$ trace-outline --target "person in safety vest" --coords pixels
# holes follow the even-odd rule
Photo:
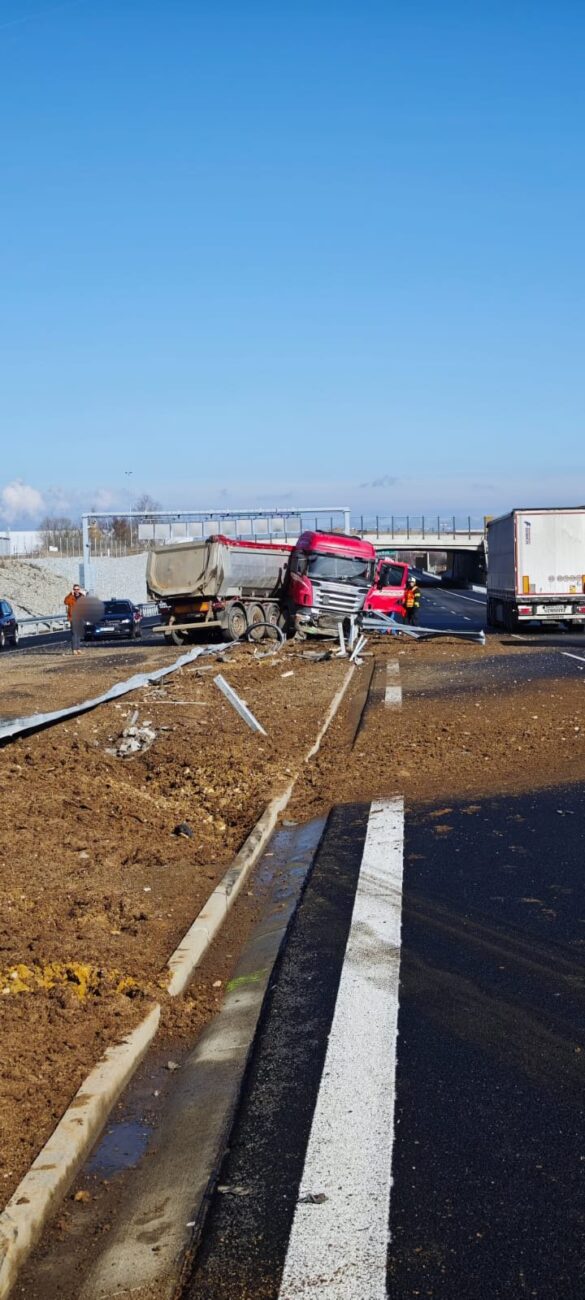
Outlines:
[[[412,625],[416,623],[421,597],[420,589],[414,577],[410,577],[405,590],[403,607],[404,611],[404,618],[405,622]]]

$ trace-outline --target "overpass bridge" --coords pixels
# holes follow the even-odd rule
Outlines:
[[[484,543],[487,520],[483,517],[463,516],[393,516],[360,517],[352,519],[352,529],[377,547],[390,547],[396,550],[410,550],[419,549],[447,551],[460,550],[476,552]]]
[[[446,556],[446,572],[455,579],[466,581],[483,581],[485,576],[485,542],[486,522],[484,518],[473,517],[407,516],[378,516],[371,520],[360,516],[358,528],[353,528],[365,539],[372,542],[377,550],[390,552],[398,557],[406,553],[418,567],[429,570],[433,567],[432,557],[439,553]]]

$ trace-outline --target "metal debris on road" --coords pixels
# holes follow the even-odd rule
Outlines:
[[[214,683],[222,692],[230,704],[235,708],[238,713],[251,729],[265,736],[267,735],[266,731],[252,713],[248,707],[232,688],[220,673],[214,679]]]
[[[485,646],[485,630],[481,629],[477,632],[461,630],[429,628],[398,623],[393,616],[386,615],[378,611],[369,611],[361,616],[360,623],[361,627],[371,632],[386,633],[424,640],[448,637],[469,641]]]

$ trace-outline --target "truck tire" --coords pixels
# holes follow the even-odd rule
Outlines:
[[[248,622],[245,606],[235,601],[233,604],[229,605],[222,620],[222,628],[228,640],[237,641],[247,632]]]
[[[268,602],[264,608],[264,615],[266,622],[272,625],[282,627],[282,623],[280,621],[283,616],[279,605],[275,602]]]
[[[264,625],[266,621],[265,613],[261,605],[257,603],[253,603],[248,606],[246,611],[248,623],[248,640],[256,642],[262,640],[266,633]]]

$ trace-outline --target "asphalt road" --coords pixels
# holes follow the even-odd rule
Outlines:
[[[40,652],[46,654],[52,651],[61,652],[63,645],[70,643],[70,632],[67,628],[56,632],[40,633],[36,635],[21,636],[18,646],[7,645],[4,649],[2,655]],[[156,635],[150,630],[158,620],[157,618],[148,618],[143,620],[141,638],[137,641],[132,642],[115,638],[101,641],[97,644],[105,644],[109,647],[120,645],[126,650],[132,645],[140,646],[165,645],[162,635]],[[83,648],[91,651],[92,647],[88,642]]]
[[[583,948],[585,901],[582,861],[583,786],[529,797],[502,799],[451,809],[442,824],[450,834],[437,836],[436,808],[406,818],[398,1043],[374,1015],[367,1054],[354,1046],[380,984],[380,963],[371,955],[358,1001],[343,1008],[346,1018],[345,1071],[331,1051],[344,974],[361,960],[347,955],[369,809],[350,806],[334,811],[270,998],[191,1282],[184,1293],[188,1300],[264,1300],[309,1295],[341,1300],[431,1296],[441,1300],[533,1296],[546,1300],[580,1300],[585,1292],[583,1257]],[[388,1007],[395,999],[393,987],[384,989]]]

